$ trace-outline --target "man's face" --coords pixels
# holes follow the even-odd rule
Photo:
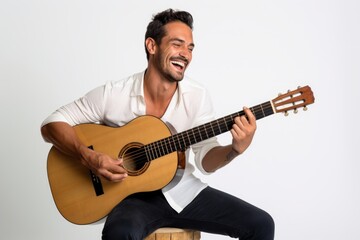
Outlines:
[[[192,51],[194,47],[193,39],[192,34],[192,30],[185,24],[181,22],[172,22],[165,25],[165,30],[166,34],[162,39],[157,51],[154,56],[156,66],[161,74],[167,79],[172,82],[176,81],[180,81],[183,79],[185,71],[187,67],[190,63],[192,58]]]

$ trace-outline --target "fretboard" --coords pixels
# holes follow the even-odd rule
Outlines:
[[[148,160],[153,160],[176,151],[184,151],[190,146],[197,143],[216,136],[231,130],[234,123],[234,118],[238,116],[242,116],[246,114],[242,111],[237,112],[210,122],[171,136],[143,146]],[[252,112],[257,120],[273,114],[274,114],[273,108],[270,101],[249,108]]]

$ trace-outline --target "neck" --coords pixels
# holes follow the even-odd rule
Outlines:
[[[153,115],[159,117],[161,117],[165,112],[177,88],[177,82],[172,82],[162,78],[157,74],[148,69],[145,74],[144,79],[144,94],[146,105],[146,114]]]
[[[173,82],[166,79],[162,77],[161,76],[150,69],[149,69],[145,72],[144,81],[144,90],[145,98],[149,98],[147,100],[160,103],[167,100],[171,99],[177,88],[177,82]]]

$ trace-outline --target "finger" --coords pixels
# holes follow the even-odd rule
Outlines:
[[[101,168],[98,169],[98,173],[106,179],[110,181],[116,182],[124,180],[128,175],[126,170],[123,166],[123,159],[117,159],[107,158],[107,160],[101,161]]]
[[[124,169],[124,167],[119,165],[113,164],[112,166],[111,164],[107,170],[115,174],[124,174],[128,172]]]
[[[117,158],[119,159],[114,159],[114,163],[115,162],[118,164],[122,164],[123,162],[123,158]]]
[[[240,117],[236,117],[234,120],[234,125],[233,123],[231,131],[234,135],[235,133],[235,136],[239,134],[237,133],[242,130],[241,129],[243,124],[240,119]]]
[[[245,116],[240,116],[242,117],[236,117],[234,121],[234,123],[235,123],[233,127],[237,127],[238,128],[234,128],[237,130],[237,133],[239,129],[240,131],[244,131],[249,124],[248,121]]]
[[[122,181],[129,175],[126,173],[114,173],[107,170],[103,170],[102,175],[103,177],[109,181],[116,182]]]
[[[112,162],[111,160],[110,164],[107,169],[111,172],[115,174],[123,174],[127,173],[127,172],[123,165],[123,159],[121,158],[117,159],[112,159]]]
[[[118,165],[118,164],[122,164],[122,161],[114,160],[114,161],[105,168],[104,168],[101,170],[100,171],[101,175],[110,181],[116,182],[124,180],[128,175],[127,171],[124,169],[122,165]],[[114,163],[117,162],[117,164]]]
[[[233,125],[233,126],[230,132],[231,132],[233,138],[238,139],[242,138],[244,136],[244,132],[243,130],[244,126],[243,125],[240,121],[240,119],[237,119],[238,123]]]
[[[244,107],[244,111],[247,117],[248,122],[252,125],[254,125],[256,121],[256,118],[250,109],[246,107]]]
[[[249,125],[250,125],[249,120],[248,122],[247,116],[244,115],[240,117],[241,126],[240,124],[241,129],[243,129]]]

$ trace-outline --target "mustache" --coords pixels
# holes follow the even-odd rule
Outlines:
[[[174,57],[170,58],[170,60],[175,61],[180,61],[185,62],[186,66],[189,62],[188,59],[185,58],[185,57],[177,56],[179,57]]]

